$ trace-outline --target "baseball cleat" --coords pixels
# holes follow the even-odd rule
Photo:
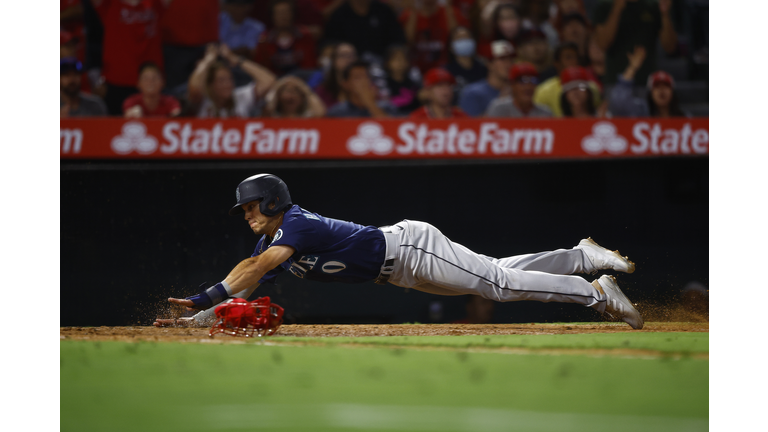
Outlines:
[[[622,272],[631,273],[635,272],[635,264],[626,257],[621,256],[618,250],[612,251],[600,246],[592,238],[582,239],[575,249],[582,249],[597,269],[611,269]]]
[[[606,304],[605,313],[614,318],[619,318],[630,325],[634,329],[642,329],[644,325],[642,317],[630,301],[624,294],[619,287],[615,278],[609,275],[603,275],[592,283],[600,286],[595,288],[597,288],[606,294]]]

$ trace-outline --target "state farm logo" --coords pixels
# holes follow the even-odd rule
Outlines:
[[[392,139],[383,135],[383,129],[379,124],[372,122],[366,122],[359,125],[357,130],[357,134],[348,139],[347,144],[347,148],[352,154],[359,155],[363,155],[367,153],[372,152],[376,154],[383,155],[391,153],[394,147],[394,143]]]
[[[584,151],[590,154],[598,154],[604,151],[614,154],[620,154],[625,152],[628,147],[628,141],[623,137],[616,133],[617,129],[612,123],[601,121],[593,125],[592,130],[592,135],[584,137],[581,142],[581,146]]]
[[[135,151],[141,154],[149,154],[155,152],[158,146],[158,142],[156,138],[147,135],[146,127],[143,123],[137,122],[127,122],[122,127],[122,134],[112,139],[111,143],[111,147],[114,152],[120,154],[127,154]]]

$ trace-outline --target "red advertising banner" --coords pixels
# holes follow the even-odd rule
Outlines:
[[[650,118],[577,120],[573,119],[469,119],[416,121],[405,119],[313,119],[295,120],[251,119],[147,119],[94,118],[90,119],[62,119],[60,123],[60,159],[442,159],[460,158],[471,159],[566,159],[624,157],[648,157],[709,155],[708,118],[654,119]]]

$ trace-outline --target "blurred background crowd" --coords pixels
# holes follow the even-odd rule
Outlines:
[[[686,117],[708,115],[708,0],[61,0],[61,117],[85,116],[239,118],[394,117],[437,118],[464,117]]]

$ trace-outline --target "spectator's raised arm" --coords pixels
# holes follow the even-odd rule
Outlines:
[[[188,86],[188,101],[191,105],[196,106],[200,104],[205,96],[205,78],[208,67],[216,60],[218,53],[218,49],[215,44],[209,44],[204,57],[199,63],[189,79]]]
[[[659,33],[659,39],[663,49],[668,54],[673,54],[677,48],[677,35],[674,28],[670,14],[671,4],[671,0],[659,0],[659,8],[661,15],[661,29]]]
[[[232,67],[239,67],[254,79],[255,85],[254,91],[257,98],[262,98],[267,92],[276,80],[276,76],[266,68],[248,59],[235,54],[225,45],[221,45],[220,50],[221,56],[229,62]]]
[[[602,50],[606,50],[611,46],[615,38],[625,4],[625,0],[614,0],[611,8],[606,20],[602,20],[599,15],[595,21],[596,23],[594,34],[595,40]]]

